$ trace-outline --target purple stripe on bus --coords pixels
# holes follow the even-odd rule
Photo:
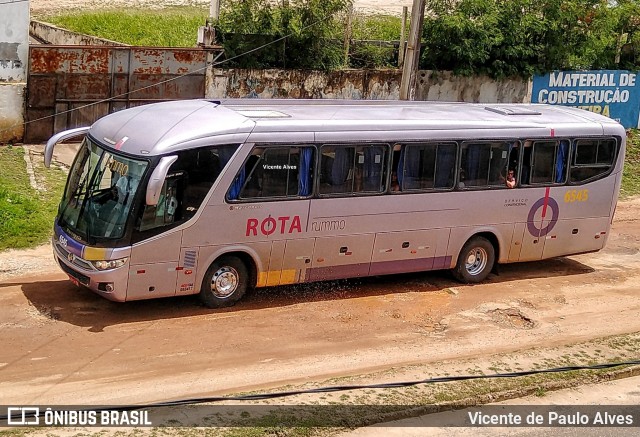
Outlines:
[[[446,269],[451,267],[452,256],[441,256],[437,257],[379,262],[375,262],[370,265],[363,263],[330,267],[311,268],[306,270],[305,282],[340,279],[367,276],[414,272],[433,270]]]
[[[368,276],[369,268],[369,263],[358,263],[360,264],[355,264],[327,267],[312,268],[306,270],[305,281],[306,282],[351,278]]]
[[[445,256],[443,257],[434,257],[434,259],[433,270],[446,269],[447,269],[451,268],[452,258],[451,256]]]
[[[451,256],[444,256],[442,257],[435,257],[415,259],[401,260],[382,262],[375,262],[371,264],[370,275],[380,275],[401,273],[408,272],[415,272],[450,268]]]

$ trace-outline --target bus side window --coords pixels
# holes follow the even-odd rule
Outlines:
[[[513,142],[497,142],[491,144],[491,148],[489,168],[489,186],[500,187],[506,186],[505,178],[509,171],[510,170],[517,171],[517,155],[518,149]],[[515,165],[511,161],[512,157],[515,157]]]
[[[155,228],[167,226],[173,223],[181,218],[181,212],[179,208],[178,194],[179,192],[179,180],[174,178],[166,180],[162,188],[160,196],[158,200],[158,204],[154,206],[148,205],[145,206],[138,229],[140,231],[144,231]]]
[[[333,146],[332,145],[322,146],[321,153],[320,194],[326,194],[379,193],[385,189],[387,152],[388,147],[383,145]]]
[[[414,190],[423,190],[453,187],[457,145],[453,143],[430,143],[428,144],[410,144],[402,145],[398,162],[398,168],[397,173],[401,191]]]
[[[570,179],[571,183],[579,183],[605,176],[610,171],[614,164],[617,152],[616,141],[613,139],[600,140],[592,139],[575,140],[570,175]]]
[[[239,145],[222,145],[186,150],[178,152],[178,158],[169,170],[169,174],[162,188],[158,204],[154,206],[145,205],[137,219],[137,225],[135,230],[138,234],[134,235],[134,240],[139,241],[187,220],[195,215],[214,183]],[[158,230],[152,232],[153,228]]]
[[[506,187],[505,180],[508,170],[517,170],[514,168],[509,168],[509,162],[511,153],[514,146],[514,142],[489,142],[485,143],[464,143],[462,147],[461,172],[464,177],[464,187]]]
[[[363,147],[363,152],[361,166],[361,172],[363,181],[361,191],[370,192],[380,192],[384,190],[385,181],[384,174],[385,176],[384,169],[386,162],[386,147],[370,145]]]
[[[569,140],[553,141],[550,140],[546,141],[534,141],[531,154],[531,172],[530,183],[535,184],[561,184],[565,182],[568,158],[569,144]]]
[[[350,192],[353,184],[353,162],[355,154],[355,147],[345,147],[323,146],[321,154],[320,194],[326,194],[343,193]]]
[[[254,150],[237,176],[228,194],[229,200],[260,198],[305,197],[312,194],[312,186],[314,155],[314,147],[292,146],[282,147],[259,147]],[[239,196],[235,195],[238,186],[242,187],[239,191]]]
[[[455,176],[454,171],[456,163],[456,157],[457,145],[453,144],[438,144],[436,152],[437,159],[436,163],[435,180],[434,188],[452,188],[454,184],[454,178]]]

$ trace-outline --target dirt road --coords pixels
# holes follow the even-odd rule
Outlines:
[[[200,306],[194,297],[116,304],[72,285],[60,271],[45,272],[25,278],[9,278],[0,283],[0,404],[39,403],[59,404],[90,403],[118,403],[156,401],[208,394],[220,394],[313,381],[419,363],[441,363],[445,360],[482,359],[497,353],[571,344],[590,339],[640,331],[640,254],[640,200],[619,203],[609,243],[603,252],[540,262],[502,266],[498,275],[492,275],[486,283],[474,286],[460,286],[444,272],[404,275],[266,289],[252,294],[238,306],[225,310],[211,310]],[[0,269],[17,256],[4,254],[0,258]],[[50,259],[46,249],[32,259]]]

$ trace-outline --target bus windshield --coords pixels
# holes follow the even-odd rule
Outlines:
[[[88,138],[86,138],[70,170],[69,178],[59,210],[60,225],[85,240],[86,243],[94,243],[100,239],[118,239],[123,237],[127,220],[137,192],[141,186],[140,182],[148,165],[148,161],[131,159],[123,156],[115,155],[102,148]]]

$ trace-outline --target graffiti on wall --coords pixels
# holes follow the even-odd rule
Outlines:
[[[18,69],[23,67],[22,61],[19,59],[18,50],[19,43],[0,42],[0,68],[5,69]]]

